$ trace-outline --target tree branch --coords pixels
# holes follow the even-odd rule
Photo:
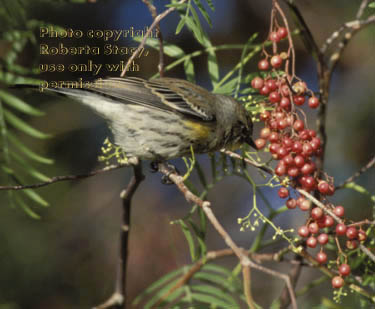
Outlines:
[[[129,159],[129,164],[120,164],[107,166],[101,169],[85,174],[73,175],[55,176],[44,182],[28,185],[3,186],[0,186],[0,191],[3,190],[14,190],[35,189],[39,188],[58,182],[72,180],[77,180],[90,177],[113,170],[117,169],[134,164],[135,161],[134,161],[133,158]]]
[[[146,42],[152,30],[158,25],[161,20],[176,9],[176,7],[170,7],[170,8],[166,10],[162,13],[157,16],[156,17],[153,22],[144,36],[144,37],[136,50],[128,60],[125,67],[120,76],[124,77],[131,63],[139,53],[142,48],[144,48]],[[183,3],[187,0],[181,0],[179,4]]]
[[[145,176],[143,175],[141,161],[137,162],[139,163],[133,165],[133,170],[134,174],[125,190],[122,191],[120,195],[122,202],[123,209],[121,230],[120,235],[119,257],[118,259],[116,280],[114,292],[110,298],[102,304],[92,309],[106,309],[111,308],[122,309],[126,309],[126,290],[127,286],[126,281],[127,264],[128,254],[128,242],[130,230],[131,206],[132,199],[141,182],[144,180]]]

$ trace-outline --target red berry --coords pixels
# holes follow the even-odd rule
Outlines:
[[[315,150],[313,151],[317,151],[319,148],[321,144],[321,142],[319,138],[315,137],[313,137],[310,143],[312,147]]]
[[[311,212],[311,217],[315,220],[317,220],[323,217],[324,213],[322,209],[318,207],[314,207]]]
[[[295,141],[297,142],[294,142],[293,147],[292,146],[293,151],[297,153],[301,153],[302,151],[302,143],[298,142],[300,141]]]
[[[269,68],[269,63],[267,59],[262,59],[264,60],[260,60],[258,63],[258,69],[261,70],[268,70]]]
[[[268,79],[267,81],[266,79],[265,85],[266,83],[267,87],[269,87],[271,91],[275,91],[278,87],[278,86],[275,79]]]
[[[265,147],[266,143],[266,140],[261,138],[255,140],[255,144],[257,148],[257,149],[261,149]]]
[[[293,125],[293,128],[297,131],[302,131],[304,128],[304,122],[301,120],[296,120]]]
[[[269,119],[270,117],[270,113],[269,111],[265,111],[261,113],[260,114],[260,120],[265,121]]]
[[[307,142],[303,144],[302,149],[302,154],[305,156],[309,156],[313,153],[313,149],[310,143]]]
[[[286,201],[286,205],[288,209],[295,209],[297,205],[296,202],[296,200],[292,198],[290,198]]]
[[[269,99],[271,103],[275,103],[279,102],[281,98],[280,94],[276,91],[274,91],[269,94]]]
[[[317,262],[321,264],[325,264],[327,261],[327,254],[323,251],[321,251],[317,253],[316,258]]]
[[[314,109],[318,107],[319,105],[319,99],[315,97],[310,97],[308,101],[308,103],[309,107]]]
[[[340,288],[344,285],[344,281],[342,277],[338,276],[334,276],[336,277],[333,277],[331,283],[332,283],[332,287],[335,288]]]
[[[329,191],[328,189],[327,195],[331,196],[332,195],[334,194],[335,190],[334,186],[330,184],[329,187]]]
[[[288,123],[286,119],[280,119],[279,121],[278,119],[277,126],[278,124],[278,129],[281,130],[286,129],[284,128],[288,127]]]
[[[312,166],[310,163],[305,163],[302,167],[301,169],[301,173],[305,175],[307,175],[311,174],[314,170],[313,164]]]
[[[277,155],[279,159],[281,159],[288,155],[289,153],[285,147],[280,147],[277,151]]]
[[[272,143],[271,145],[270,143],[270,147],[269,149],[272,154],[276,154],[278,149],[280,148],[280,144],[276,143]]]
[[[307,237],[309,234],[309,230],[307,226],[301,226],[298,230],[298,232],[299,236],[303,237]]]
[[[315,180],[312,176],[307,176],[304,180],[303,186],[307,189],[309,190],[313,190],[314,189],[316,185]]]
[[[289,110],[291,105],[290,106],[290,102],[289,98],[288,98],[284,96],[281,99],[279,104],[281,108],[286,109],[284,110]]]
[[[252,88],[259,89],[263,87],[264,83],[264,82],[262,78],[257,76],[252,79],[251,84]]]
[[[335,229],[337,235],[340,236],[345,235],[347,230],[347,228],[345,224],[341,223],[339,223],[338,225],[337,223],[336,229],[336,231]]]
[[[291,148],[293,145],[293,141],[292,139],[288,137],[284,137],[282,140],[283,145],[288,148]]]
[[[265,85],[264,86],[260,88],[259,93],[262,95],[267,95],[269,94],[271,90]]]
[[[349,250],[353,250],[357,248],[357,241],[353,240],[347,240],[346,242],[346,246]]]
[[[280,163],[276,166],[275,170],[275,174],[278,176],[281,176],[285,175],[286,171],[286,166],[284,164]],[[281,160],[280,162],[282,162]]]
[[[311,236],[306,240],[306,245],[311,248],[315,248],[317,244],[317,239],[315,237]]]
[[[276,55],[272,56],[272,57],[270,61],[272,67],[277,68],[281,67],[282,63],[282,59],[279,55]]]
[[[266,127],[262,129],[260,133],[260,137],[264,139],[268,139],[269,135],[270,135],[271,131],[268,127]]]
[[[341,264],[339,267],[339,272],[342,276],[346,276],[350,274],[351,270],[349,265],[344,263],[345,264]]]
[[[358,235],[358,240],[362,242],[366,240],[367,236],[367,235],[363,230],[359,230]]]
[[[349,227],[348,229],[347,227],[346,236],[349,239],[356,239],[358,236],[358,232],[356,228],[354,227]]]
[[[306,141],[310,139],[309,130],[303,130],[299,132],[298,137],[303,140]]]
[[[287,172],[290,177],[297,177],[299,174],[299,169],[296,167],[292,167],[294,166],[290,167],[289,167]]]
[[[304,163],[305,165],[305,161],[304,159],[301,155],[297,155],[294,159],[294,161],[295,165],[299,168],[303,167]]]
[[[317,234],[319,231],[319,227],[317,223],[315,222],[313,222],[309,224],[308,229],[309,227],[309,232],[312,234]]]
[[[333,211],[333,212],[336,216],[340,217],[344,216],[344,213],[345,211],[343,206],[336,206]]]
[[[290,166],[294,164],[294,161],[293,157],[289,154],[287,155],[282,159],[283,163],[287,166]]]
[[[283,187],[282,187],[278,190],[278,194],[280,198],[287,198],[289,196],[289,192],[287,188]]]
[[[294,97],[293,95],[293,100],[296,105],[301,106],[303,105],[305,101],[305,97],[301,95],[295,95]]]
[[[272,32],[271,32],[269,36],[269,40],[273,42],[277,42],[276,43],[280,41],[281,38],[280,37],[278,33],[279,32],[274,31]]]
[[[329,186],[327,182],[325,181],[320,181],[318,184],[318,188],[319,192],[323,194],[327,194],[328,190],[329,190]]]
[[[285,38],[288,34],[288,32],[286,28],[284,27],[280,27],[277,31],[277,33],[280,39],[281,39]]]
[[[299,205],[299,208],[303,211],[308,211],[311,207],[311,201],[306,199]]]
[[[290,92],[289,87],[287,84],[285,84],[281,86],[281,92],[283,96],[288,97]]]
[[[317,239],[320,244],[323,245],[327,244],[329,239],[327,234],[325,233],[323,233],[319,235]]]
[[[279,134],[276,132],[271,132],[268,139],[269,139],[270,142],[274,143],[278,141],[279,139]]]
[[[325,227],[330,227],[334,225],[334,221],[332,217],[328,215],[326,215],[322,218],[324,218],[324,223]]]

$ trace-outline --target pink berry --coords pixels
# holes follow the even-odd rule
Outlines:
[[[346,234],[347,228],[345,224],[341,223],[339,223],[338,225],[337,223],[336,230],[335,228],[336,233],[338,236],[342,236]]]
[[[335,288],[340,288],[344,285],[344,281],[342,277],[340,276],[337,276],[333,277],[331,282],[334,289]]]

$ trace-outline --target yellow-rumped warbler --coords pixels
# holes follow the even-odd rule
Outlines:
[[[243,106],[231,97],[211,93],[203,88],[184,80],[173,78],[160,78],[147,81],[139,78],[130,77],[126,78],[117,78],[99,79],[86,88],[47,88],[49,90],[66,95],[90,107],[107,121],[113,133],[115,143],[122,148],[128,157],[136,157],[140,159],[165,160],[191,154],[191,146],[195,153],[204,153],[216,151],[222,148],[237,147],[245,142],[255,147],[251,138],[253,125],[250,116],[246,111]]]

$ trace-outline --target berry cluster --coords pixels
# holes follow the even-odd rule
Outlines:
[[[338,235],[347,237],[346,243],[347,249],[355,249],[360,241],[365,241],[366,233],[362,230],[357,230],[356,225],[346,226],[341,219],[344,214],[344,206],[335,206],[327,201],[327,196],[333,195],[335,190],[332,178],[322,174],[317,171],[314,159],[322,154],[322,143],[315,131],[306,128],[306,117],[301,107],[307,102],[308,107],[314,109],[320,106],[319,100],[307,86],[305,82],[293,75],[288,75],[289,52],[277,53],[277,43],[282,39],[288,37],[288,30],[283,27],[278,27],[270,32],[269,39],[273,45],[273,54],[269,55],[263,48],[264,58],[258,62],[258,67],[261,73],[252,79],[251,86],[264,98],[260,103],[262,110],[260,120],[265,124],[260,133],[260,137],[254,141],[258,150],[266,148],[277,162],[274,172],[280,179],[281,186],[278,191],[279,198],[287,199],[286,206],[290,209],[298,208],[303,211],[310,211],[309,216],[305,224],[298,229],[299,236],[305,239],[305,243],[308,248],[315,248],[319,245],[320,249],[316,256],[316,260],[321,264],[327,263],[327,255],[323,247],[328,243],[330,236],[335,237],[338,243]],[[318,191],[325,202],[325,208],[313,207],[310,200],[301,195],[296,198],[291,197],[287,186],[296,189],[301,189],[308,192]],[[332,280],[332,287],[337,288],[343,287],[344,281],[342,277],[350,274],[350,267],[346,262],[346,257],[339,246],[339,254],[345,257],[345,263],[340,264],[337,258],[339,276],[335,276]],[[285,64],[284,72],[278,70]],[[340,223],[334,225],[338,218]]]

